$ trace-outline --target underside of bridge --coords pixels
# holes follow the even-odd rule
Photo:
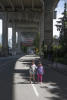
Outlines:
[[[0,20],[1,18],[3,22],[3,26],[2,41],[2,51],[4,55],[7,55],[8,53],[8,27],[12,27],[12,49],[13,53],[17,51],[17,52],[21,52],[20,49],[20,44],[22,41],[21,37],[23,37],[23,35],[21,34],[26,34],[30,35],[28,34],[32,33],[32,37],[36,37],[35,36],[39,31],[40,33],[40,49],[41,47],[42,41],[44,40],[45,45],[50,46],[52,44],[53,32],[53,13],[54,9],[56,6],[59,0],[0,0]],[[16,32],[18,32],[18,48],[16,48]]]

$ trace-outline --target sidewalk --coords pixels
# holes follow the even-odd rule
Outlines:
[[[41,58],[42,62],[45,66],[49,67],[57,71],[63,73],[61,74],[67,75],[67,65],[62,64],[57,62],[52,62],[46,59]]]

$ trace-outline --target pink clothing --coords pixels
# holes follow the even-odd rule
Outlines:
[[[39,65],[37,69],[37,77],[38,83],[39,81],[42,82],[42,78],[44,73],[44,70],[42,65]]]
[[[42,74],[37,74],[37,79],[39,83],[39,79],[41,83],[42,81]]]

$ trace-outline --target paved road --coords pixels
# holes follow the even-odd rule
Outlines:
[[[29,67],[31,63],[32,58],[33,59],[37,61],[40,58],[37,56],[27,55],[22,57],[21,57],[18,59],[14,58],[13,60],[13,57],[10,61],[9,58],[6,62],[2,63],[1,62],[0,68],[1,66],[0,73],[0,100],[67,100],[67,76],[65,76],[57,72],[56,72],[50,68],[49,69],[46,65],[45,68],[46,66],[46,71],[44,76],[43,79],[43,83],[41,84],[36,84],[38,83],[34,84],[32,83],[31,85],[29,82]],[[2,65],[3,64],[5,65]]]

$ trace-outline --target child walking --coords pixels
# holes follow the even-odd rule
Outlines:
[[[32,78],[35,83],[35,73],[37,66],[36,66],[34,61],[32,61],[32,64],[29,71],[30,75],[30,83],[31,83]]]
[[[43,68],[43,64],[42,66],[41,62],[39,62],[37,70],[37,81],[41,83],[42,83],[42,79],[44,71]]]

